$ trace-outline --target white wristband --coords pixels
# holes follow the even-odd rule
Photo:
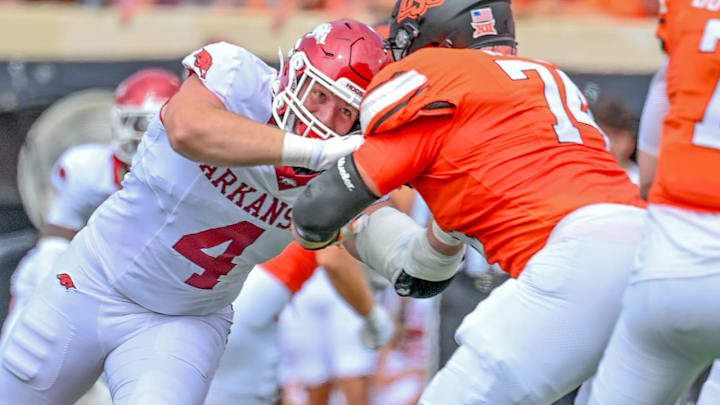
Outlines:
[[[300,167],[309,167],[313,157],[314,149],[321,140],[299,136],[288,132],[285,135],[283,145],[281,160],[281,165],[285,166]]]
[[[463,242],[443,230],[439,226],[436,221],[432,220],[432,232],[436,239],[445,244],[449,246],[457,246]]]

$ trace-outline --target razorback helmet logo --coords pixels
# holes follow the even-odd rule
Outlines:
[[[439,6],[445,3],[445,0],[402,0],[400,3],[397,16],[397,21],[398,23],[408,18],[415,19],[426,14],[428,9]]]
[[[197,67],[200,73],[200,77],[204,79],[206,78],[206,75],[213,62],[212,57],[208,51],[203,48],[203,49],[194,55],[195,59],[194,66]]]
[[[66,288],[67,291],[71,288],[76,289],[76,287],[72,279],[69,274],[65,273],[60,273],[62,274],[57,274],[56,276],[60,282],[60,284]]]

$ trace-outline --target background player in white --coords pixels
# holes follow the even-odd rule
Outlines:
[[[333,288],[324,269],[320,267],[313,275],[284,310],[279,325],[279,333],[281,348],[283,382],[299,382],[307,396],[305,403],[323,405],[337,402],[331,400],[333,391],[337,388],[349,405],[367,405],[369,401],[369,391],[372,375],[374,374],[377,352],[369,349],[362,344],[359,333],[363,320],[341,298]]]
[[[52,173],[52,183],[57,192],[35,248],[28,252],[14,273],[11,281],[12,311],[6,322],[7,327],[16,318],[42,278],[48,274],[61,253],[65,250],[73,237],[86,223],[92,212],[110,195],[119,189],[122,178],[128,171],[134,154],[150,119],[159,111],[161,107],[179,88],[181,80],[173,73],[163,69],[149,68],[140,70],[122,81],[115,90],[115,98],[110,117],[112,140],[110,144],[85,144],[72,147],[63,153],[56,163]],[[97,403],[109,396],[106,388],[98,387],[92,400],[86,396],[84,400]]]
[[[231,403],[240,403],[247,405],[274,404],[279,392],[279,367],[281,352],[278,324],[281,312],[300,289],[301,296],[312,294],[305,290],[318,286],[317,282],[305,283],[320,265],[329,273],[323,280],[331,280],[326,287],[331,290],[331,285],[337,290],[322,296],[332,295],[338,299],[324,301],[323,313],[337,313],[344,310],[339,323],[324,322],[318,330],[304,332],[315,327],[313,323],[298,325],[295,331],[302,336],[315,332],[328,339],[338,329],[342,330],[344,340],[360,344],[361,338],[366,348],[355,348],[352,343],[345,343],[343,357],[352,359],[350,364],[356,364],[366,358],[365,365],[375,356],[367,348],[376,349],[389,341],[393,333],[393,323],[384,309],[376,304],[361,265],[342,249],[333,247],[318,252],[306,250],[296,244],[292,244],[278,256],[256,267],[248,276],[238,297],[233,303],[235,311],[232,328],[225,352],[211,385],[205,404],[221,405]],[[360,379],[345,379],[342,384],[352,396],[360,396],[367,382]],[[322,345],[325,339],[302,346],[301,351]],[[298,309],[298,304],[308,300],[294,300],[293,309]]]
[[[57,161],[52,173],[52,183],[57,192],[36,247],[27,254],[13,275],[11,289],[14,305],[16,309],[31,295],[40,279],[50,271],[59,254],[63,252],[73,237],[86,223],[93,211],[110,195],[119,189],[123,177],[129,169],[134,154],[147,125],[160,108],[180,87],[179,78],[171,72],[163,69],[150,68],[138,71],[121,82],[116,89],[115,98],[110,117],[112,139],[111,144],[85,144],[69,148]]]
[[[383,48],[382,38],[364,24],[345,20],[320,25],[302,39],[314,45],[292,55],[287,80],[274,86],[277,72],[245,49],[225,43],[211,44],[182,60],[191,74],[148,127],[123,186],[99,207],[34,294],[0,350],[0,404],[41,403],[65,404],[74,402],[104,370],[115,404],[141,403],[201,404],[223,351],[232,318],[231,304],[252,267],[277,255],[290,241],[290,207],[312,174],[293,170],[293,166],[321,170],[357,147],[362,138],[333,136],[348,133],[357,125],[358,109],[364,86],[390,58]],[[273,97],[273,90],[291,87],[292,112],[285,110],[290,100]],[[273,107],[280,127],[265,125],[273,118]]]

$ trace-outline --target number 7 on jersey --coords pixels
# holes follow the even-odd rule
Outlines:
[[[553,128],[560,143],[584,143],[579,129],[575,126],[568,113],[568,110],[577,122],[589,125],[597,129],[604,137],[607,149],[608,141],[603,132],[597,125],[590,114],[582,108],[588,104],[581,92],[565,73],[557,69],[552,69],[542,64],[524,60],[512,59],[495,61],[512,80],[524,80],[529,79],[526,72],[535,70],[544,84],[544,95],[550,109],[556,120]],[[560,85],[565,89],[566,97],[563,101]],[[553,70],[560,78],[560,83],[556,80]]]

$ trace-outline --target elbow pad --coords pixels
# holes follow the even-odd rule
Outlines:
[[[357,251],[362,261],[375,271],[381,274],[393,284],[398,295],[419,298],[431,297],[438,294],[447,287],[459,268],[464,253],[464,249],[452,256],[447,256],[436,251],[428,241],[425,228],[420,227],[408,216],[388,207],[384,207],[369,215],[366,225],[356,236]]]
[[[300,237],[310,242],[321,243],[325,242],[330,243],[336,238],[340,229],[361,212],[379,198],[371,193],[360,176],[355,165],[352,154],[339,159],[337,163],[311,181],[298,198],[293,208],[292,215],[296,230]]]

